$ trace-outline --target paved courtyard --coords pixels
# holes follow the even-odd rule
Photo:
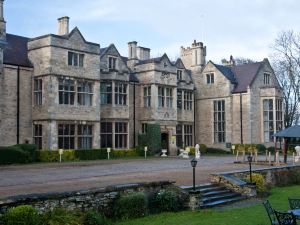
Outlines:
[[[23,194],[36,193],[65,191],[85,189],[98,187],[102,187],[115,184],[120,184],[136,182],[162,180],[170,180],[175,181],[177,185],[192,185],[192,170],[189,160],[174,158],[153,158],[145,160],[143,159],[129,160],[104,160],[84,162],[54,163],[25,165],[9,166],[0,166],[0,199],[5,197]],[[196,183],[200,183],[209,182],[209,173],[246,169],[250,168],[248,164],[234,164],[235,157],[231,156],[218,157],[212,156],[204,156],[198,162],[196,169]],[[253,168],[257,168],[268,167],[264,165],[253,165]]]

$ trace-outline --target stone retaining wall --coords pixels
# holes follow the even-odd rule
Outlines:
[[[243,179],[249,174],[249,170],[240,170],[242,171],[237,171],[227,172],[221,173],[211,174],[211,182],[220,184],[224,185],[230,189],[231,189],[244,195],[251,197],[256,196],[256,194],[255,185],[250,185],[246,183]],[[300,174],[300,168],[299,164],[294,166],[279,166],[270,168],[256,169],[251,172],[255,173],[259,173],[263,175],[265,179],[266,184],[270,186],[276,186],[275,172],[282,171],[287,171],[291,170],[296,172]]]
[[[92,210],[96,210],[104,212],[108,212],[112,210],[112,205],[119,195],[127,193],[138,192],[143,192],[147,194],[160,191],[160,190],[168,188],[177,188],[174,186],[174,182],[168,181],[159,181],[157,182],[138,183],[119,185],[111,186],[103,188],[88,190],[75,191],[69,192],[57,193],[35,194],[23,195],[2,199],[0,199],[0,215],[5,213],[9,208],[17,206],[26,204],[31,205],[36,208],[40,212],[44,212],[52,209],[56,207],[61,207],[66,208],[72,210],[76,209],[82,211]]]

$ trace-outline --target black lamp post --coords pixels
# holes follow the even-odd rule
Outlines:
[[[247,159],[249,163],[250,178],[250,183],[252,183],[252,167],[251,167],[253,156],[249,154],[247,158]]]
[[[197,164],[197,160],[194,158],[190,161],[191,163],[192,168],[193,166],[193,190],[195,193],[195,168]]]

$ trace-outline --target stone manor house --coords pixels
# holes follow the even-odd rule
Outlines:
[[[3,0],[0,1],[0,146],[28,142],[37,144],[40,149],[86,149],[110,147],[118,149],[128,149],[137,145],[138,134],[146,131],[147,124],[156,123],[160,124],[162,141],[167,143],[169,154],[176,154],[179,147],[186,146],[193,146],[197,143],[203,143],[211,147],[225,148],[226,143],[271,143],[273,133],[283,128],[282,92],[268,60],[236,66],[233,59],[225,65],[219,65],[210,61],[206,62],[206,48],[203,43],[194,41],[190,47],[185,48],[181,47],[181,57],[173,63],[166,54],[156,58],[150,58],[150,49],[140,46],[134,41],[128,43],[128,56],[121,56],[114,44],[101,49],[98,43],[87,42],[77,27],[69,32],[69,17],[58,18],[58,33],[29,38],[6,33],[6,23],[3,17]]]

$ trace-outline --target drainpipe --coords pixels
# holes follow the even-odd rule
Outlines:
[[[19,142],[20,136],[20,129],[19,131],[20,127],[20,68],[18,65],[17,70],[17,116],[16,121],[17,119],[16,123],[17,133],[17,144],[21,143]]]
[[[133,115],[133,133],[134,147],[136,147],[136,122],[135,119],[136,121],[136,116],[135,112],[136,114],[135,99],[136,95],[135,90],[135,81],[133,84],[133,112],[134,110]]]
[[[242,119],[243,119],[242,112],[243,114],[242,109],[242,93],[240,93],[240,131],[241,129],[240,136],[241,144],[243,144],[243,128]]]
[[[193,128],[194,132],[193,131],[194,135],[194,139],[193,137],[194,143],[195,146],[196,142],[196,138],[195,140],[196,136],[196,102],[195,97],[196,89],[194,89],[194,92],[193,101],[194,99],[193,104],[194,102],[193,107],[194,107],[193,110],[194,114],[193,112],[194,116],[193,114],[194,118],[194,127],[193,125],[194,130]]]

